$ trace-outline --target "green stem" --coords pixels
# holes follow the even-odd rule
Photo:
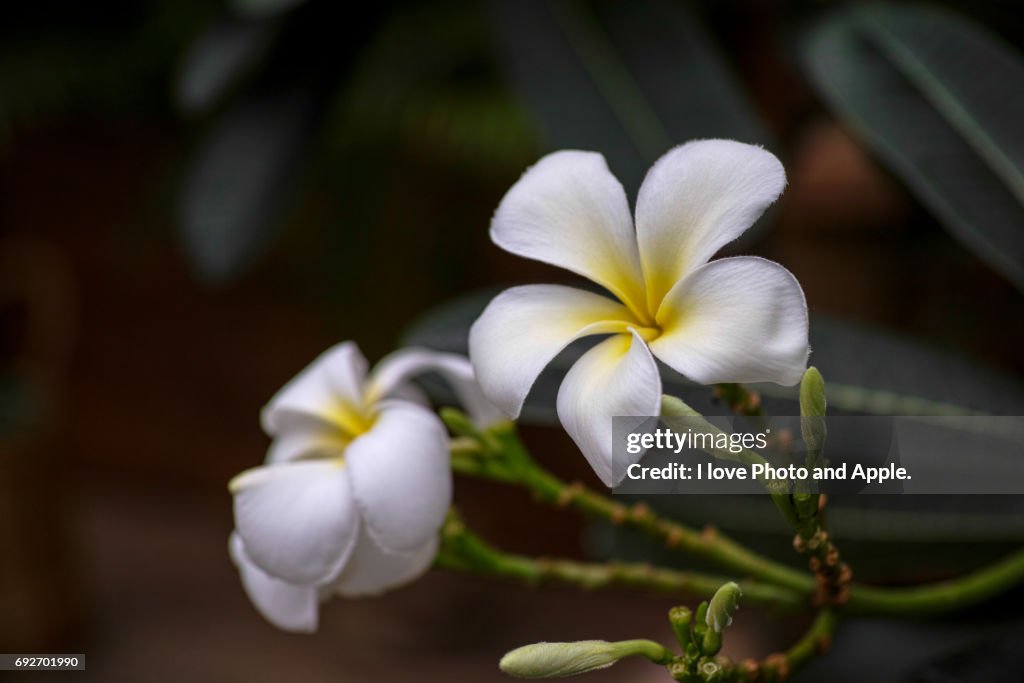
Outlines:
[[[675,655],[667,648],[659,643],[646,639],[634,639],[636,640],[620,641],[613,644],[630,655],[641,656],[656,664],[666,665],[675,659]]]
[[[838,623],[838,618],[835,612],[826,608],[819,612],[808,631],[792,646],[786,651],[785,656],[788,664],[792,667],[801,666],[817,654],[828,648],[833,634]]]
[[[714,561],[738,574],[776,585],[783,591],[779,594],[760,592],[765,602],[790,603],[794,594],[809,598],[815,590],[815,581],[812,576],[754,553],[711,528],[698,530],[658,516],[644,504],[627,506],[576,483],[567,484],[541,468],[528,454],[510,427],[489,434],[497,439],[501,457],[468,451],[453,454],[453,467],[458,472],[524,486],[543,502],[563,507],[570,507],[586,515],[640,530],[674,548]],[[863,615],[910,617],[953,611],[988,599],[1024,581],[1024,549],[995,564],[963,577],[930,585],[905,588],[880,588],[853,584],[843,611]],[[591,571],[573,571],[607,565],[557,564],[550,570],[543,560],[531,568],[529,559],[508,556],[522,561],[512,563],[496,573],[507,573],[512,577],[535,581],[547,578],[584,585],[596,575]],[[603,579],[597,584],[614,583],[652,588],[663,585],[662,591],[686,592],[689,582],[680,577],[700,577],[696,574],[651,568],[646,565],[624,565],[627,569],[612,580]],[[721,581],[712,577],[713,586],[698,581],[692,585],[696,594],[712,594]],[[658,578],[651,580],[639,576],[645,572]]]
[[[666,569],[640,563],[587,563],[564,559],[532,558],[504,552],[492,546],[466,528],[453,512],[443,530],[443,547],[436,561],[437,566],[515,580],[533,585],[548,582],[562,583],[589,590],[615,585],[696,598],[711,597],[729,578],[695,572]],[[806,602],[801,594],[778,586],[752,581],[740,581],[745,600],[764,605],[793,610],[805,606]]]
[[[858,585],[851,586],[850,599],[843,611],[860,614],[899,616],[909,617],[931,615],[955,610],[984,601],[1021,583],[1024,578],[1024,550],[1020,550],[992,565],[967,575],[946,581],[926,585],[903,588],[882,588]]]
[[[678,548],[716,562],[731,570],[801,592],[809,592],[813,587],[813,580],[806,574],[754,553],[710,527],[700,531],[660,517],[644,505],[628,507],[591,491],[568,485],[546,472],[538,471],[524,483],[541,499],[548,503],[566,504],[588,515],[640,530],[664,542],[667,546]]]
[[[788,650],[770,655],[759,661],[750,659],[735,664],[731,663],[726,664],[726,673],[724,680],[741,682],[756,681],[765,683],[786,680],[798,669],[803,666],[814,657],[823,653],[828,649],[839,621],[837,614],[828,607],[818,613],[806,632]]]
[[[513,432],[505,432],[499,436],[504,453],[520,464],[515,473],[516,481],[528,489],[542,502],[572,508],[586,515],[640,530],[674,548],[678,548],[713,561],[743,576],[749,576],[809,595],[814,589],[813,577],[752,552],[710,527],[700,531],[660,517],[644,504],[627,506],[577,484],[567,484],[542,468],[533,461]],[[465,461],[459,465],[459,471],[487,476],[492,476],[487,470],[474,470],[471,461]],[[509,477],[493,476],[507,482]]]

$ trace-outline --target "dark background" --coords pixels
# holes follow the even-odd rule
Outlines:
[[[229,6],[188,0],[142,3],[36,2],[4,7],[0,38],[0,652],[87,652],[86,674],[31,674],[32,680],[242,681],[502,680],[495,663],[503,652],[528,641],[671,636],[663,615],[672,600],[552,589],[537,591],[434,571],[413,586],[377,600],[335,601],[324,607],[316,636],[285,635],[266,624],[249,605],[225,550],[232,524],[227,479],[261,460],[268,442],[258,427],[257,412],[272,393],[328,345],[354,338],[372,361],[394,348],[411,320],[446,300],[485,285],[565,279],[564,273],[505,254],[486,238],[490,213],[524,168],[550,149],[582,145],[605,152],[632,194],[659,136],[653,134],[632,158],[602,126],[602,115],[565,83],[530,80],[530,55],[550,59],[551,74],[569,74],[536,18],[503,3],[421,3],[239,2]],[[809,75],[800,37],[844,3],[737,1],[678,5],[703,37],[763,138],[787,167],[790,187],[756,232],[729,252],[760,254],[784,263],[801,281],[814,315],[830,315],[914,338],[1015,381],[1023,370],[1021,296],[1010,280],[943,227],[946,223],[818,91]],[[579,556],[595,548],[577,518],[531,506],[519,492],[459,479],[455,498],[475,527],[513,550]],[[1019,524],[968,537],[964,530],[888,539],[860,538],[850,551],[866,563],[863,576],[884,580],[937,579],[1020,539]],[[763,655],[786,644],[802,622],[743,611],[726,652]],[[655,115],[698,109],[714,95],[704,82],[646,83],[674,58],[654,52],[636,57],[641,89],[679,96]],[[1019,46],[1024,22],[1016,2],[950,4],[960,17]],[[547,464],[563,475],[598,483],[562,432],[537,427],[525,434]],[[590,680],[663,680],[662,670],[628,662]],[[699,118],[665,126],[669,144],[728,133],[701,128]],[[734,531],[787,556],[784,530],[770,525]],[[601,3],[593,13],[623,54],[646,41],[642,32],[625,44]],[[915,662],[935,656],[924,644],[906,649]],[[1018,82],[1004,84],[1008,101],[1024,90]]]

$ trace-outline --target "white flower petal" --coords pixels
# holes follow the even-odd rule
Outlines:
[[[264,408],[261,416],[264,430],[271,435],[275,435],[288,428],[297,420],[319,419],[327,424],[352,431],[346,412],[363,405],[363,388],[367,371],[367,362],[354,342],[344,342],[333,347],[322,354],[280,390]]]
[[[803,291],[794,276],[779,264],[757,257],[738,257],[716,260],[694,271],[666,296],[658,318],[664,333],[651,343],[651,350],[659,359],[690,379],[702,383],[769,381],[785,385],[797,384],[805,370],[808,353],[808,316]]]
[[[373,428],[351,444],[346,454],[354,495],[368,532],[377,545],[390,552],[411,552],[421,547],[441,527],[450,503],[452,486],[447,433],[439,418],[433,413],[417,405],[403,401],[386,401],[380,404],[380,413]]]
[[[244,544],[249,558],[267,574],[293,584],[314,584],[331,580],[340,572],[356,540],[359,520],[346,465],[337,460],[314,460],[264,466],[241,473],[229,484],[234,497],[236,529]]]
[[[698,140],[676,147],[661,157],[649,171],[638,193],[636,212],[637,233],[650,310],[655,311],[665,294],[684,276],[707,261],[722,247],[746,231],[783,190],[786,182],[784,169],[776,157],[762,148],[728,140]]]
[[[439,534],[432,535],[425,544],[407,553],[386,553],[363,530],[352,555],[343,572],[335,583],[336,593],[346,597],[358,597],[378,594],[409,583],[418,578],[430,568],[437,553],[439,542]]]
[[[293,585],[271,577],[254,564],[246,553],[243,542],[236,532],[229,539],[229,553],[239,571],[244,590],[257,610],[274,626],[287,631],[303,633],[312,633],[316,631],[318,623],[318,589],[314,586]]]
[[[504,419],[503,413],[485,397],[474,375],[473,367],[467,358],[459,355],[439,352],[423,348],[403,348],[385,357],[373,369],[367,383],[367,401],[374,402],[386,396],[394,396],[398,390],[406,388],[411,378],[430,372],[435,372],[448,382],[456,394],[462,406],[477,425],[484,428]]]
[[[490,232],[492,240],[499,246],[512,253],[568,269],[601,284],[623,301],[639,309],[644,305],[642,276],[634,229],[625,192],[618,180],[611,174],[603,157],[598,153],[577,151],[561,151],[547,155],[526,171],[503,198],[493,218]]]
[[[613,416],[659,416],[662,392],[660,376],[655,361],[644,342],[634,330],[629,334],[618,334],[602,342],[583,355],[568,372],[560,388],[557,400],[557,411],[561,422],[603,482],[609,486],[616,485],[625,475],[626,462],[613,462]]]
[[[604,296],[574,288],[556,285],[529,285],[508,289],[493,299],[471,328],[469,339],[469,353],[477,379],[486,396],[510,417],[517,417],[530,389],[545,366],[564,348],[575,339],[594,334],[625,332],[628,325],[636,325],[635,320],[625,306]]]

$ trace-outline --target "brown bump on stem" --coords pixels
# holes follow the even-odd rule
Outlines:
[[[674,548],[680,545],[683,539],[683,534],[677,527],[671,528],[666,536],[665,542],[667,547]]]
[[[817,639],[815,643],[817,654],[821,655],[826,653],[831,648],[832,638],[829,634],[821,634]]]
[[[827,495],[823,493],[819,495],[818,502],[818,511],[820,515],[823,512],[827,503]]]
[[[558,494],[556,500],[556,504],[560,507],[566,507],[572,503],[583,491],[583,485],[579,482],[573,482],[561,490]]]
[[[852,570],[848,564],[844,563],[841,566],[839,574],[839,582],[842,584],[847,584],[851,582],[853,577],[853,573]]]
[[[802,554],[807,550],[806,542],[800,534],[795,534],[793,540],[793,546],[795,551]]]
[[[845,605],[849,601],[850,595],[850,591],[848,586],[843,586],[838,592],[834,600],[834,604],[839,605]]]
[[[809,560],[809,566],[812,572],[817,573],[821,570],[821,562],[819,558],[813,555]]]
[[[626,508],[620,505],[616,505],[612,510],[610,516],[610,521],[615,525],[622,525],[626,520],[628,516],[628,512]]]
[[[836,567],[839,562],[839,552],[835,547],[830,545],[826,554],[825,559],[825,564],[830,567]]]
[[[794,439],[792,431],[788,429],[781,429],[778,434],[777,441],[779,448],[785,451],[789,451],[792,447]]]
[[[717,529],[714,525],[708,524],[703,527],[701,534],[702,539],[706,542],[710,542],[714,540],[717,535]]]
[[[762,669],[774,674],[773,680],[784,681],[789,677],[790,673],[789,663],[784,654],[780,653],[774,653],[765,658],[762,664]]]
[[[745,680],[753,681],[757,679],[760,669],[758,663],[753,658],[748,658],[741,661],[738,667]]]
[[[638,502],[633,506],[631,511],[633,519],[637,521],[642,521],[651,517],[652,513],[651,508],[646,504],[642,502]]]
[[[760,409],[762,402],[760,394],[752,391],[748,394],[746,402],[746,409],[750,412],[754,412]]]

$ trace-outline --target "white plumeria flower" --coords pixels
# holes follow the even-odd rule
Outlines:
[[[470,356],[485,395],[512,417],[518,416],[529,390],[544,367],[573,340],[590,335],[613,335],[585,353],[567,374],[558,392],[557,411],[561,422],[606,485],[620,482],[627,462],[612,464],[612,416],[659,416],[662,388],[655,357],[686,377],[700,383],[771,381],[789,386],[799,381],[808,357],[808,317],[803,291],[792,274],[777,263],[752,256],[708,261],[720,248],[746,231],[785,188],[785,174],[779,159],[761,148],[728,140],[701,140],[669,150],[648,172],[637,197],[635,230],[624,190],[597,152],[563,151],[550,154],[531,167],[503,198],[491,223],[491,239],[506,251],[568,269],[608,289],[618,300],[563,285],[532,285],[510,288],[495,298],[472,327],[469,342]]]
[[[504,417],[482,395],[466,358],[419,349],[404,349],[391,354],[368,373],[366,361],[355,344],[347,341],[328,350],[278,392],[261,414],[264,429],[273,439],[265,465],[243,472],[231,481],[236,527],[228,547],[251,601],[270,622],[285,630],[309,632],[316,629],[319,603],[334,594],[357,596],[378,593],[413,580],[427,570],[436,555],[439,531],[449,507],[452,489],[448,435],[438,416],[420,404],[421,394],[407,381],[414,375],[436,370],[450,382],[473,419],[483,427]]]

